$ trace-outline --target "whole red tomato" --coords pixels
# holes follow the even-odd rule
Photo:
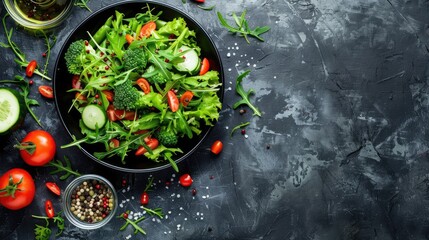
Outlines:
[[[20,154],[23,160],[28,164],[32,166],[43,166],[54,158],[56,151],[56,144],[54,139],[51,134],[43,130],[34,130],[26,135],[19,146],[17,146],[20,150]]]
[[[18,168],[13,168],[3,174],[0,178],[0,205],[12,210],[17,210],[25,207],[29,205],[33,201],[35,194],[35,186],[34,181],[32,177],[26,170]]]

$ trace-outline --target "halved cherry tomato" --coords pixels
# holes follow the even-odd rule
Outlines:
[[[205,57],[202,61],[201,68],[199,74],[199,75],[203,75],[208,72],[210,68],[210,64],[208,59],[206,58]]]
[[[83,101],[86,101],[87,99],[85,95],[79,92],[76,92],[75,97],[75,99]]]
[[[169,90],[167,94],[167,96],[168,104],[172,112],[176,112],[178,110],[179,106],[179,101],[176,95],[173,90]]]
[[[220,140],[216,140],[212,145],[211,148],[211,152],[216,155],[217,155],[221,152],[223,148],[223,144]]]
[[[158,147],[159,143],[159,141],[155,138],[146,138],[145,141],[146,145],[152,150],[156,149]],[[141,146],[136,150],[135,155],[138,156],[142,155],[147,152],[147,149],[143,146]]]
[[[109,102],[113,102],[114,97],[114,93],[112,91],[108,90],[103,90],[102,92],[106,97],[106,98]]]
[[[114,138],[112,139],[110,139],[109,144],[110,149],[112,149],[116,148],[120,146],[120,141],[118,139]]]
[[[61,195],[61,190],[56,183],[52,182],[46,182],[46,184],[45,184],[48,189],[55,194],[59,196]]]
[[[75,89],[80,89],[82,88],[81,84],[80,77],[79,75],[73,75],[72,80],[72,88]]]
[[[134,37],[132,35],[128,34],[125,35],[126,41],[129,43],[127,44],[131,44],[134,40]]]
[[[140,197],[140,203],[143,205],[147,205],[149,201],[149,196],[147,192],[143,192]]]
[[[40,85],[38,89],[40,94],[45,97],[50,99],[54,98],[53,91],[52,87],[46,85],[42,85],[41,87]]]
[[[33,60],[29,62],[26,68],[26,76],[28,77],[32,77],[35,70],[36,70],[37,66],[37,64],[36,60]]]
[[[110,121],[115,121],[124,119],[127,120],[134,120],[136,116],[136,112],[134,111],[127,111],[123,110],[115,109],[113,105],[109,105],[106,112],[107,112],[107,116]]]
[[[193,181],[192,177],[188,174],[183,174],[181,177],[180,175],[179,182],[183,187],[187,187],[191,186]]]
[[[149,37],[150,37],[153,31],[156,30],[156,23],[152,21],[151,21],[147,23],[141,28],[139,36],[143,38],[144,37],[148,38]]]
[[[190,102],[194,95],[191,91],[186,91],[185,94],[184,92],[180,98],[180,101],[182,105],[186,107],[187,105],[188,107],[189,102]]]
[[[49,218],[53,218],[55,215],[54,209],[51,201],[50,200],[46,200],[45,204],[45,208],[46,216]]]
[[[151,93],[150,92],[150,85],[148,81],[144,78],[139,78],[136,82],[137,84],[145,94]]]

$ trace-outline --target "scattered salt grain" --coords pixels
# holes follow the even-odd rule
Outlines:
[[[272,77],[275,79],[278,77],[276,76]]]
[[[164,232],[165,236],[167,233],[168,232]]]
[[[243,136],[247,139],[249,136],[246,134]]]
[[[239,47],[237,45],[236,50],[239,50]]]
[[[206,186],[206,189],[209,189],[209,186]]]
[[[233,89],[230,87],[228,87],[227,90],[230,91]]]
[[[227,57],[231,57],[231,53],[228,52],[227,55]]]
[[[152,218],[152,221],[155,222],[157,220],[154,218]]]
[[[235,43],[233,44],[236,46],[239,44]]]
[[[168,214],[171,214],[173,212],[169,211],[168,210]]]
[[[180,207],[179,210],[184,210],[184,208],[182,207]]]
[[[120,208],[123,208],[123,204],[121,204],[123,203],[119,204]]]
[[[200,212],[197,212],[196,215],[199,216],[200,214]]]
[[[234,52],[233,55],[234,56],[237,54]]]
[[[165,219],[168,219],[168,215],[165,215]]]
[[[131,234],[127,236],[126,237],[127,240],[131,238],[132,237]]]
[[[183,219],[186,221],[189,219],[185,218]]]
[[[227,126],[224,128],[228,130],[229,128],[229,126]]]
[[[172,176],[173,178],[176,177],[176,174],[173,173]]]
[[[250,63],[247,63],[247,66],[250,66]]]
[[[227,70],[231,72],[233,70],[230,68]]]
[[[253,67],[256,67],[256,64],[253,64]]]
[[[130,198],[133,200],[136,198],[133,196]]]
[[[125,193],[127,191],[124,189],[123,188],[122,193]]]
[[[182,196],[179,194],[178,193],[176,197],[179,198]]]
[[[207,198],[205,197],[207,196],[202,196],[203,199]]]

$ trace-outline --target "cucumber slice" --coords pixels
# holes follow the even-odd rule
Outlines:
[[[101,106],[94,104],[90,104],[92,105],[88,105],[83,109],[82,114],[82,119],[85,126],[92,130],[101,129],[105,125],[107,121],[107,117],[106,112]]]
[[[0,88],[0,135],[4,135],[9,133],[19,127],[25,118],[26,110],[24,101],[21,95],[15,90],[7,88]]]
[[[193,75],[194,74],[198,72],[200,68],[201,62],[197,53],[195,50],[186,46],[183,46],[179,48],[179,52],[186,52],[182,55],[184,56],[184,61],[176,64],[177,65],[174,65],[177,70],[183,72],[188,72]]]

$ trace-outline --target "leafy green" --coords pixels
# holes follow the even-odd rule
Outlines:
[[[242,123],[238,125],[233,128],[230,134],[230,137],[232,137],[233,133],[237,130],[241,128],[243,128],[249,125],[251,123],[249,122],[244,122],[246,123]]]
[[[92,12],[92,11],[88,6],[88,2],[91,0],[76,0],[75,5],[75,6],[86,9],[87,10],[90,12]]]
[[[214,10],[213,9],[217,6],[215,5],[209,6],[205,7],[205,6],[198,5],[196,6],[203,10],[208,11]]]
[[[5,34],[7,39],[7,43],[0,42],[0,47],[7,48],[11,48],[14,53],[16,57],[14,60],[18,64],[22,67],[27,67],[29,63],[30,62],[26,60],[26,58],[25,54],[21,51],[16,43],[12,41],[13,28],[9,29],[7,29],[6,24],[6,20],[9,15],[10,14],[5,14],[2,21]],[[34,69],[34,74],[38,75],[45,79],[50,80],[51,80],[51,78],[41,72],[40,72],[38,68]]]
[[[233,33],[237,33],[244,37],[247,43],[250,43],[248,37],[246,36],[250,36],[256,38],[261,41],[265,41],[264,40],[260,35],[270,30],[270,27],[266,26],[261,27],[257,27],[253,30],[249,28],[248,23],[245,17],[246,17],[246,10],[244,10],[241,15],[239,19],[235,12],[232,15],[237,27],[234,27],[229,24],[225,19],[220,12],[217,12],[218,18],[222,26],[223,26],[229,31]]]
[[[60,180],[65,180],[69,177],[73,175],[77,177],[82,175],[77,171],[73,170],[71,166],[71,163],[68,157],[64,156],[64,159],[65,163],[64,163],[60,160],[54,160],[49,162],[46,166],[47,167],[52,167],[56,168],[56,169],[48,173],[52,174],[56,174],[62,172],[64,172],[62,176],[60,176]]]
[[[157,208],[153,209],[147,208],[143,206],[142,208],[151,216],[157,216],[161,219],[163,219],[164,215],[161,208]]]
[[[42,216],[32,215],[32,217],[38,219],[42,219],[46,221],[46,226],[44,227],[40,225],[35,224],[35,230],[34,228],[35,238],[37,240],[46,240],[50,239],[50,234],[51,236],[52,231],[49,226],[49,218],[45,216]],[[65,222],[63,217],[62,216],[62,212],[59,212],[57,215],[52,218],[57,227],[58,230],[56,235],[54,236],[60,236],[65,228],[64,222]]]
[[[121,231],[125,230],[128,226],[129,225],[131,225],[134,229],[134,234],[141,233],[141,234],[146,235],[146,232],[139,226],[137,224],[145,219],[145,216],[143,216],[134,221],[129,219],[130,218],[124,218],[124,213],[120,214],[122,215],[117,216],[117,218],[121,218],[125,220],[126,221],[121,227],[119,230]],[[130,211],[126,211],[127,215],[128,215]]]
[[[243,80],[250,72],[250,70],[248,70],[240,74],[236,80],[236,93],[240,95],[242,99],[233,104],[233,109],[235,109],[242,105],[246,105],[253,110],[253,115],[256,115],[260,117],[262,115],[258,108],[253,105],[250,101],[250,95],[254,94],[254,90],[252,89],[248,90],[247,92],[243,89],[242,84],[241,84]]]

